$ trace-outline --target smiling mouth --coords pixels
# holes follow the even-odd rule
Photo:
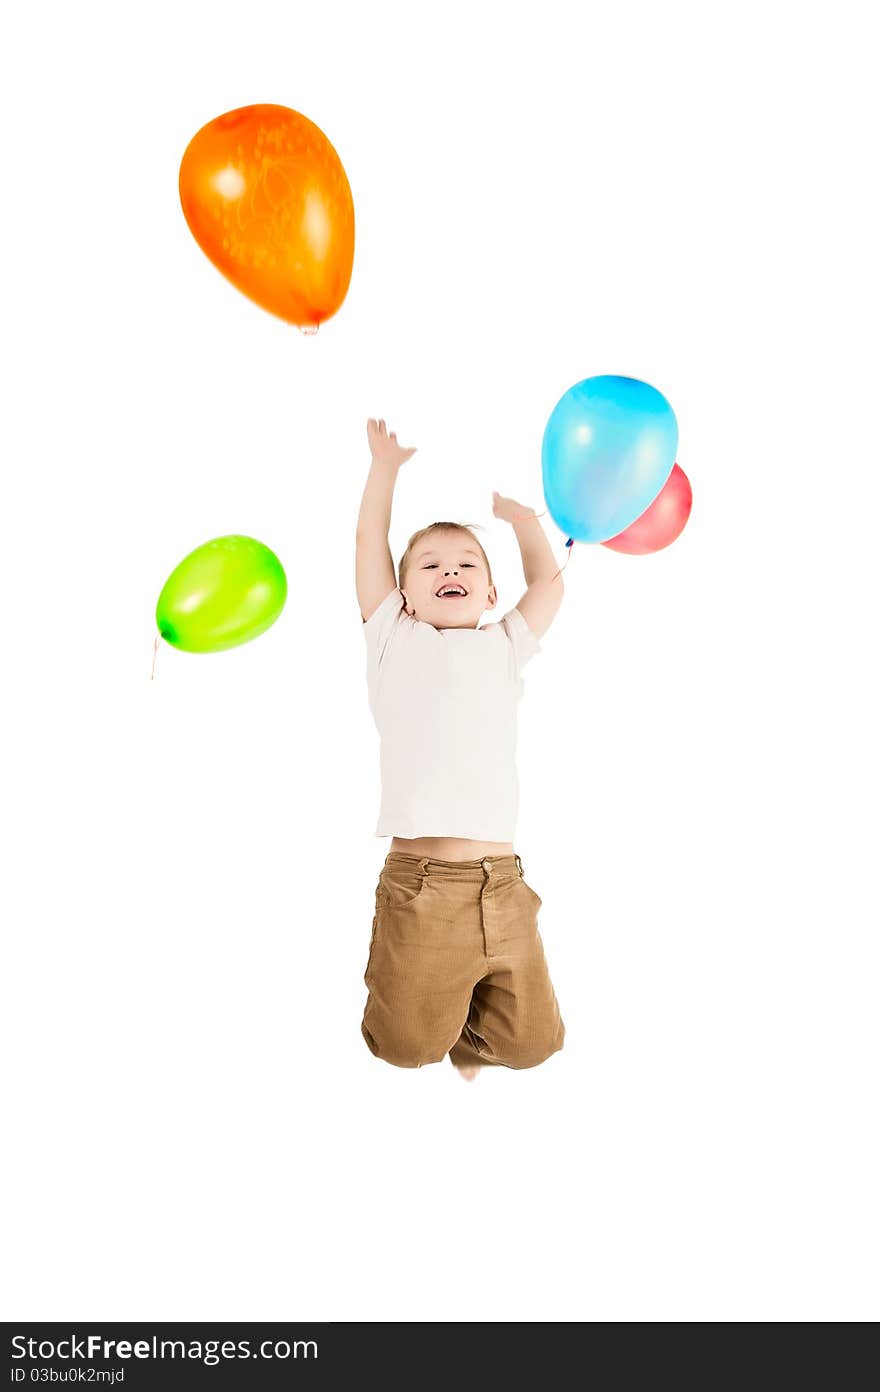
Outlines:
[[[436,594],[437,598],[451,598],[466,597],[467,593],[463,586],[457,585],[445,585],[440,588]]]

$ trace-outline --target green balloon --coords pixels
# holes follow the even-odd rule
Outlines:
[[[188,652],[216,652],[242,644],[260,635],[274,623],[282,611],[287,596],[287,582],[283,568],[274,553],[260,542],[246,536],[230,535],[207,542],[186,556],[167,579],[157,602],[156,621],[161,635],[169,644]]]

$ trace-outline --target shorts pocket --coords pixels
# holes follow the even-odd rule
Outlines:
[[[424,888],[425,876],[419,871],[394,866],[385,868],[381,871],[377,893],[377,906],[384,906],[393,910],[404,909],[415,903]]]
[[[377,912],[373,919],[367,966],[364,978],[367,985],[369,983],[370,972],[373,960],[378,924],[378,905]]]
[[[542,906],[542,901],[538,894],[530,887],[522,876],[520,882],[523,890],[531,903],[536,913]]]

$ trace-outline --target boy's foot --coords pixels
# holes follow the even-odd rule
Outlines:
[[[461,1077],[467,1081],[473,1081],[480,1071],[479,1065],[467,1065],[462,1066],[457,1069]]]

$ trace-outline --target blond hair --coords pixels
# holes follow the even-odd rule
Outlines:
[[[405,551],[400,561],[398,569],[399,581],[399,588],[403,589],[406,568],[413,550],[422,539],[437,531],[458,532],[465,534],[470,540],[474,541],[484,560],[487,569],[490,586],[493,583],[490,564],[485,551],[471,529],[473,524],[462,524],[454,522],[435,522],[416,532],[410,537]]]

